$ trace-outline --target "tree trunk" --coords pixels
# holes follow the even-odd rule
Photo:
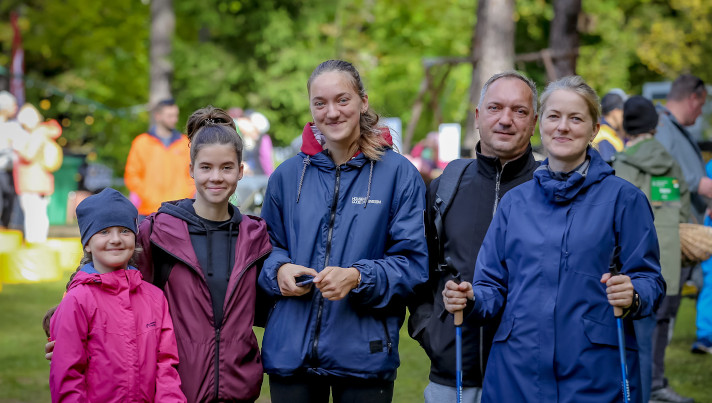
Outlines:
[[[154,107],[159,101],[172,98],[171,87],[173,68],[170,56],[175,25],[175,16],[172,3],[172,0],[151,0],[151,20],[150,43],[150,84],[149,103],[150,107]]]
[[[514,10],[514,0],[478,0],[477,20],[472,41],[472,59],[478,61],[473,66],[473,71],[468,110],[465,138],[463,148],[471,150],[470,155],[474,155],[474,149],[479,139],[479,134],[475,129],[475,109],[478,103],[481,89],[485,82],[493,75],[514,68],[514,41],[515,31]]]
[[[576,63],[577,55],[576,51],[579,45],[579,36],[577,28],[578,18],[582,8],[581,0],[554,0],[554,16],[551,26],[549,41],[549,49],[556,54],[562,54],[566,53],[569,55],[562,57],[557,57],[553,59],[554,70],[557,79],[563,77],[576,74]]]

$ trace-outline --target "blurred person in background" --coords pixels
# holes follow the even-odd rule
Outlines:
[[[24,104],[18,113],[18,121],[28,133],[23,136],[18,136],[14,144],[14,149],[18,156],[14,170],[14,183],[24,215],[24,229],[26,241],[30,243],[40,243],[46,241],[49,230],[48,206],[50,201],[50,197],[54,192],[54,172],[60,168],[63,160],[63,153],[61,147],[54,141],[62,134],[62,128],[55,119],[43,123],[43,118],[37,109],[29,104]]]
[[[410,155],[412,159],[411,160],[418,169],[426,184],[427,185],[442,172],[439,168],[439,161],[438,157],[439,147],[438,143],[439,133],[437,132],[429,132],[427,136],[416,144],[412,149]]]
[[[712,258],[701,263],[701,267],[703,275],[703,285],[697,298],[696,337],[696,341],[693,343],[691,351],[697,354],[712,354]],[[704,222],[705,226],[712,227],[712,211],[708,208],[705,215]],[[712,178],[712,160],[706,164],[706,173],[708,178]]]
[[[258,112],[248,110],[244,114],[246,116],[237,118],[236,122],[245,143],[244,157],[244,161],[246,165],[246,174],[256,176],[263,175],[270,176],[274,170],[274,166],[272,154],[272,142],[268,132],[270,126],[269,122],[265,116]]]
[[[656,130],[655,137],[675,159],[682,169],[686,181],[690,190],[690,197],[694,222],[701,225],[709,199],[712,199],[712,180],[706,176],[705,167],[700,148],[686,127],[692,125],[701,114],[708,94],[704,82],[698,77],[688,74],[683,74],[674,81],[668,94],[665,106],[658,106],[659,120]]]
[[[624,149],[624,142],[622,136],[623,106],[625,100],[623,96],[617,92],[611,91],[604,96],[601,100],[601,104],[602,116],[600,120],[600,129],[593,141],[593,145],[599,152],[604,161],[611,163],[614,155]]]
[[[153,110],[155,125],[146,133],[140,134],[133,140],[126,163],[124,178],[127,188],[138,197],[139,203],[137,207],[140,219],[158,210],[162,202],[181,199],[193,196],[195,192],[195,186],[189,174],[190,159],[188,138],[175,129],[179,118],[179,109],[173,100],[161,100]]]
[[[10,93],[6,91],[0,91],[0,228],[9,228],[13,210],[17,196],[15,191],[13,175],[13,166],[16,159],[13,148],[19,137],[23,137],[27,134],[22,127],[15,119],[18,109],[17,103],[15,97]]]
[[[668,335],[677,313],[682,285],[681,278],[689,275],[690,267],[681,268],[679,224],[688,222],[690,211],[689,191],[681,169],[675,160],[654,137],[656,127],[658,123],[658,114],[652,102],[641,96],[633,96],[626,101],[623,107],[623,119],[622,124],[627,141],[625,150],[615,156],[613,167],[617,176],[627,180],[644,192],[650,202],[653,211],[660,250],[660,260],[662,273],[667,285],[666,296],[654,315],[634,321],[641,367],[641,381],[643,402],[648,402],[651,395],[652,376],[656,378],[659,385],[664,378],[664,363],[665,353],[668,343]],[[656,389],[653,401],[663,402],[692,403],[693,399],[680,396],[670,387]]]

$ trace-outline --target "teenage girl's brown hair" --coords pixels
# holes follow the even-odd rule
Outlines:
[[[211,106],[208,106],[197,110],[189,117],[186,127],[187,135],[190,141],[190,154],[191,164],[194,163],[196,157],[199,151],[206,145],[218,144],[225,145],[231,145],[234,149],[237,155],[238,163],[242,163],[243,142],[236,130],[235,122],[225,110]]]

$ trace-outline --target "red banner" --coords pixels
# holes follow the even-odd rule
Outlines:
[[[11,24],[13,31],[12,56],[10,70],[10,92],[16,97],[18,106],[22,106],[25,102],[24,73],[24,51],[22,45],[22,39],[18,24],[18,18],[17,14],[13,12],[11,15]]]

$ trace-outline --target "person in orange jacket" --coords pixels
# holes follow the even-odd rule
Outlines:
[[[125,183],[129,190],[137,195],[140,200],[137,207],[140,217],[142,218],[158,210],[162,202],[186,198],[195,195],[195,186],[189,174],[190,157],[189,152],[189,141],[187,137],[175,129],[180,111],[173,100],[163,100],[158,103],[154,110],[155,125],[146,133],[140,134],[133,140],[126,164],[124,177]]]

